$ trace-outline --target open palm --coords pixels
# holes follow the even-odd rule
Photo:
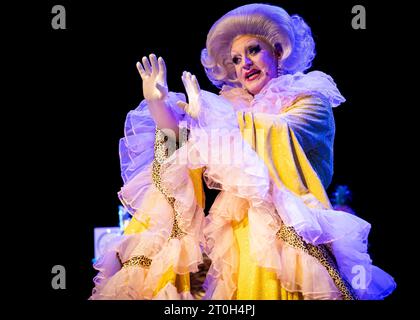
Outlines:
[[[166,66],[164,60],[160,56],[158,60],[154,54],[149,54],[149,60],[146,56],[142,58],[142,63],[138,62],[136,65],[143,82],[143,95],[146,100],[150,101],[163,100],[168,94],[168,89],[166,77]]]
[[[200,87],[197,80],[195,76],[188,72],[183,71],[182,79],[188,98],[188,104],[182,101],[178,101],[177,104],[180,108],[184,109],[192,118],[197,118],[199,113],[201,109],[201,97],[200,93],[201,93]]]

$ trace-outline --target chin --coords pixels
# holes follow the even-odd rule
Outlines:
[[[247,90],[252,94],[255,95],[259,93],[264,86],[268,83],[270,79],[264,79],[264,81],[258,81],[258,83],[252,84],[247,86]]]

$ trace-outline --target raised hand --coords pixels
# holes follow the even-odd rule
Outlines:
[[[201,103],[200,88],[197,80],[195,76],[188,72],[184,71],[182,75],[182,79],[188,98],[188,104],[182,101],[178,101],[177,104],[180,108],[184,109],[186,113],[188,113],[192,117],[196,119],[201,109]]]
[[[143,82],[143,95],[146,100],[150,102],[159,101],[163,101],[168,94],[168,89],[166,75],[166,66],[164,60],[159,56],[158,60],[154,54],[149,54],[149,60],[146,56],[142,58],[142,63],[138,62],[136,65]]]

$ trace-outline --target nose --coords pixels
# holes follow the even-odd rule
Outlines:
[[[246,55],[243,61],[243,68],[245,69],[249,69],[250,67],[250,65],[251,67],[253,63],[251,59],[247,56]]]

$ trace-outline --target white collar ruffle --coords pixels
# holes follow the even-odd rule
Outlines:
[[[293,74],[286,74],[270,80],[257,95],[253,96],[243,88],[228,86],[223,86],[220,95],[227,99],[233,104],[235,111],[248,111],[270,113],[278,114],[284,109],[292,104],[295,99],[304,94],[319,94],[328,100],[332,107],[336,107],[346,101],[339,91],[332,77],[320,71],[313,71],[306,74],[300,72]]]

